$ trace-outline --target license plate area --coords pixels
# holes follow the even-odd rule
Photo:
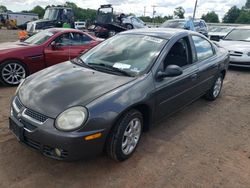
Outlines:
[[[24,132],[23,125],[19,125],[16,123],[11,119],[9,119],[9,128],[14,135],[16,136],[19,141],[22,141],[23,140],[23,136]]]

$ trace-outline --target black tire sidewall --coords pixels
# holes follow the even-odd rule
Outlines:
[[[206,95],[206,98],[209,100],[213,100],[217,99],[220,95],[223,85],[223,82],[224,78],[222,74],[220,73],[219,75],[215,77],[214,82],[211,88]],[[222,83],[221,84],[220,90],[217,96],[215,96],[213,95],[216,82],[217,82],[218,78],[221,78]]]
[[[112,131],[112,135],[110,140],[108,144],[111,150],[109,155],[114,159],[117,161],[123,161],[129,158],[135,151],[140,141],[143,129],[143,119],[142,115],[139,111],[135,110],[131,110],[123,115],[119,120]],[[129,122],[134,118],[138,118],[140,120],[141,124],[141,133],[137,144],[134,149],[131,153],[127,155],[123,153],[122,148],[122,146],[123,136]]]

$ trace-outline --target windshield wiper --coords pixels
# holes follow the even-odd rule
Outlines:
[[[123,75],[131,77],[131,75],[127,72],[121,69],[114,67],[113,66],[102,63],[98,64],[94,63],[88,63],[88,65],[97,66],[97,67],[101,67],[109,71],[113,71],[123,74]]]
[[[83,61],[80,57],[75,57],[77,58],[70,60],[74,63],[77,63],[82,65],[87,68],[89,68],[95,70],[97,70],[92,66],[91,66]]]

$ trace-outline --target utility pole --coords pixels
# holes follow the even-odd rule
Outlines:
[[[198,0],[196,0],[193,14],[193,21],[195,18],[196,11]]]
[[[144,18],[146,15],[146,6],[144,6]]]
[[[156,5],[152,5],[153,9],[153,22],[154,24],[154,19],[156,11],[155,12],[155,7],[158,7]]]

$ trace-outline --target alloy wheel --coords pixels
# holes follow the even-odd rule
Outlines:
[[[2,69],[2,73],[1,71],[3,81],[4,81],[8,84],[12,85],[16,85],[20,83],[22,79],[24,79],[26,77],[26,73],[25,69],[21,64],[12,62],[14,63],[9,63],[5,65]]]

